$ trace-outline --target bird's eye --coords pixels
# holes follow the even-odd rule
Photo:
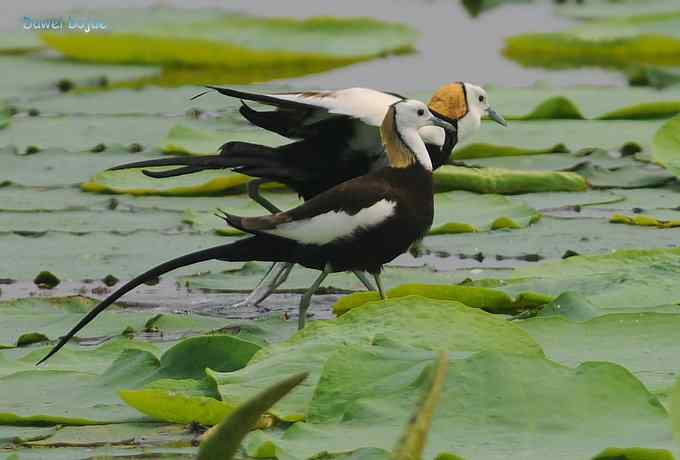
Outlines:
[[[425,112],[424,111],[423,109],[419,109],[417,112],[418,116],[423,116]]]
[[[479,99],[479,102],[484,102],[485,98],[483,95],[480,95],[478,99]]]

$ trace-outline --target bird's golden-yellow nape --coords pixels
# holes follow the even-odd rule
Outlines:
[[[469,111],[465,87],[462,82],[457,82],[444,85],[437,89],[437,90],[431,98],[428,104],[428,108],[435,113],[439,114],[451,120],[459,120],[465,116]]]
[[[380,132],[383,144],[391,167],[396,168],[406,168],[412,165],[417,161],[415,156],[411,149],[406,145],[397,130],[396,121],[396,105],[392,105],[388,110],[384,119],[380,127]]]

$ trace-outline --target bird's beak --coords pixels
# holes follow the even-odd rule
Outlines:
[[[454,125],[449,122],[444,120],[433,114],[429,121],[430,121],[431,125],[435,126],[440,127],[449,132],[454,134],[457,133],[457,129]]]
[[[499,114],[494,110],[492,108],[488,108],[486,112],[487,116],[492,120],[501,125],[505,127],[507,127],[507,123],[505,119]]]

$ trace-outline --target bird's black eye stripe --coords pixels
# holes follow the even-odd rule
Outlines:
[[[419,109],[417,112],[418,116],[422,116],[424,115],[424,111],[423,109]]]
[[[484,102],[485,97],[482,95],[480,95],[478,99],[479,99],[479,102]]]

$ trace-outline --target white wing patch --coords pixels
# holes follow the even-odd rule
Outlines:
[[[304,93],[286,94],[271,94],[267,96],[309,104],[325,109],[330,113],[350,116],[358,119],[372,126],[377,127],[381,125],[389,106],[400,99],[395,96],[375,90],[364,88],[351,88],[334,91],[321,91],[316,93],[320,95],[308,95]]]
[[[394,214],[396,203],[383,198],[369,207],[361,210],[352,216],[342,211],[332,211],[307,219],[279,225],[276,229],[266,231],[266,233],[291,239],[306,244],[322,245],[337,239],[351,236],[355,231],[372,227],[381,223]]]

